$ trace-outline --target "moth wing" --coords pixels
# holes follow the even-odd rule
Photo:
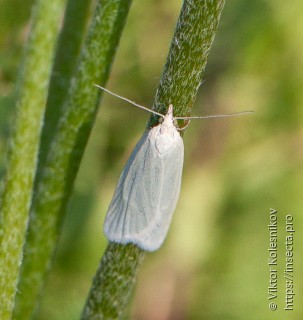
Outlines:
[[[144,246],[140,245],[146,249],[144,250],[152,251],[157,250],[162,244],[167,234],[171,221],[173,213],[176,207],[179,196],[181,185],[182,174],[183,168],[184,152],[183,139],[180,137],[179,141],[171,148],[161,156],[162,163],[163,177],[161,185],[158,186],[159,196],[159,204],[157,210],[154,214],[154,219],[146,229],[144,232]]]
[[[145,250],[152,251],[157,249],[161,245],[165,238],[170,223],[171,217],[176,205],[180,189],[183,161],[183,143],[180,137],[180,144],[167,153],[160,155],[156,149],[154,142],[150,140],[151,131],[147,131],[139,141],[126,164],[125,168],[122,172],[111,203],[108,210],[104,225],[104,231],[110,241],[121,243],[135,243]]]
[[[131,242],[135,243],[138,236],[151,222],[153,213],[156,211],[158,202],[156,188],[156,183],[161,184],[162,174],[161,162],[153,152],[149,136],[150,131],[147,131],[142,137],[136,146],[126,164],[121,174],[105,219],[104,227],[104,231],[110,241],[121,243],[127,243]]]

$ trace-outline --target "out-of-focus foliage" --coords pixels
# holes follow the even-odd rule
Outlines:
[[[299,0],[292,1],[291,5],[282,1],[235,1],[226,2],[215,42],[210,54],[199,98],[196,103],[195,114],[226,113],[252,109],[256,113],[247,116],[224,119],[192,121],[185,135],[185,165],[181,196],[168,238],[163,248],[146,259],[140,273],[131,313],[133,319],[256,319],[298,319],[302,317],[302,246],[303,210],[301,186],[303,179],[302,165],[303,101],[302,85],[303,73],[302,37],[303,5]],[[79,173],[54,268],[48,281],[39,319],[78,319],[94,273],[106,241],[102,232],[102,222],[120,172],[132,148],[142,133],[149,115],[113,98],[105,97]],[[112,90],[146,106],[151,105],[168,50],[170,41],[182,1],[155,1],[134,2],[121,42],[109,85]],[[21,57],[21,49],[28,29],[26,13],[30,11],[30,2],[1,0],[8,13],[2,16],[0,26],[1,63],[0,78],[1,103],[0,110],[0,131],[1,173],[3,172],[6,139],[13,114],[13,90],[16,73]],[[269,233],[268,229],[270,208],[278,209],[278,310],[273,312],[268,309],[269,268],[268,263]],[[294,311],[284,311],[285,281],[282,274],[285,267],[285,214],[292,214],[294,218],[295,236]]]

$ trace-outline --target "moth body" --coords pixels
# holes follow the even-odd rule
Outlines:
[[[163,122],[147,131],[143,135],[132,152],[121,174],[106,216],[104,227],[104,231],[109,241],[123,244],[133,243],[147,251],[155,251],[161,246],[167,234],[173,213],[175,209],[180,192],[184,153],[183,141],[179,133],[174,125],[173,112],[173,106],[169,105],[168,113],[163,117]]]

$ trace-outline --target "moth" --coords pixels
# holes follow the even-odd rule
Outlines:
[[[184,158],[184,148],[183,141],[175,124],[177,119],[183,119],[187,120],[237,115],[251,112],[249,111],[226,115],[218,115],[191,117],[173,117],[173,105],[169,105],[166,115],[162,114],[139,105],[100,86],[95,86],[117,97],[127,101],[142,109],[158,115],[163,119],[158,125],[146,131],[137,144],[131,154],[121,174],[105,218],[104,231],[108,240],[114,242],[123,244],[132,243],[147,251],[154,251],[160,248],[166,237],[171,221],[173,213],[176,207],[180,192]]]

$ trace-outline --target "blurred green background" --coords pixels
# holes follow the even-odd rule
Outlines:
[[[148,254],[139,273],[137,284],[127,318],[144,320],[189,319],[302,319],[303,234],[302,168],[303,150],[303,53],[303,3],[299,0],[294,0],[290,3],[281,0],[255,1],[233,0],[226,3],[193,113],[199,115],[255,110],[254,114],[234,118],[192,121],[184,136],[185,158],[181,195],[168,237],[163,247],[156,253]],[[149,115],[117,99],[105,95],[78,176],[54,263],[54,267],[47,282],[38,319],[78,319],[94,274],[107,243],[102,231],[103,220],[120,173],[132,149],[144,130]],[[121,41],[108,86],[113,91],[146,106],[151,106],[167,54],[182,1],[145,0],[134,2]],[[3,177],[8,137],[14,117],[14,90],[23,48],[29,28],[29,17],[33,1],[0,0],[0,94],[0,173]],[[270,207],[278,210],[278,284],[277,311],[269,311],[268,304],[269,268],[268,263],[269,233],[268,228]],[[285,289],[285,214],[293,215],[295,232],[294,245],[294,311],[284,311]]]

